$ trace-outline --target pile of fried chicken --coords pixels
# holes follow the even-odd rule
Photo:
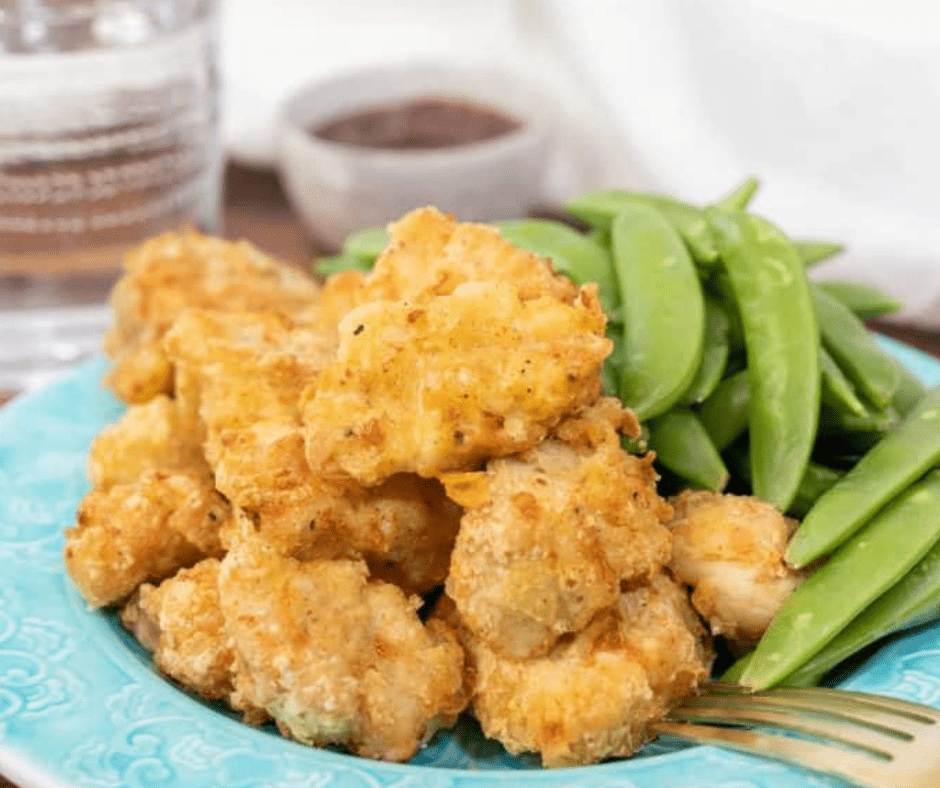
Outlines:
[[[105,382],[127,406],[121,419],[98,434],[89,452],[91,486],[66,537],[65,566],[91,607],[113,606],[168,678],[204,698],[225,701],[252,725],[273,721],[286,736],[311,745],[340,745],[363,757],[405,762],[437,731],[467,711],[512,753],[538,752],[546,766],[585,764],[633,753],[650,738],[648,726],[710,675],[715,634],[745,652],[801,577],[781,559],[793,523],[756,499],[699,491],[661,498],[651,455],[635,456],[621,447],[641,426],[618,399],[602,396],[600,370],[611,349],[595,285],[576,286],[543,258],[514,247],[492,230],[425,207],[390,225],[391,242],[370,273],[342,272],[321,283],[249,246],[190,233],[157,236],[130,254],[112,295],[113,321],[105,341],[112,363]]]

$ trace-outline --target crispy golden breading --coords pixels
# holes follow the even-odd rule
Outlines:
[[[461,508],[447,498],[441,485],[435,480],[427,480],[412,474],[397,474],[375,488],[320,484],[312,477],[307,497],[299,500],[292,517],[269,517],[267,508],[254,509],[238,506],[230,527],[221,535],[227,548],[254,532],[282,555],[302,560],[337,558],[362,558],[367,562],[372,576],[395,583],[410,593],[423,593],[443,583],[448,571],[450,555],[460,522]]]
[[[365,563],[352,561],[299,562],[282,556],[258,539],[245,539],[232,549],[223,560],[218,583],[222,610],[237,660],[235,705],[264,707],[285,734],[312,745],[343,744],[364,757],[406,761],[438,726],[451,724],[465,705],[463,690],[463,653],[453,633],[441,623],[425,627],[416,614],[419,598],[409,598],[392,584],[368,580]]]
[[[93,490],[84,497],[78,508],[76,525],[66,530],[65,562],[67,570],[87,602],[94,607],[106,606],[123,600],[145,581],[157,581],[173,575],[178,569],[192,565],[208,555],[222,554],[217,532],[225,519],[230,516],[230,505],[200,477],[152,470],[144,473],[134,482],[116,485],[106,490]]]
[[[183,313],[166,336],[165,344],[182,378],[176,397],[185,411],[195,411],[205,440],[205,450],[218,490],[237,506],[246,521],[283,554],[305,560],[314,558],[365,557],[380,576],[398,579],[410,591],[425,591],[442,582],[447,570],[447,559],[459,522],[459,509],[447,500],[439,483],[408,474],[399,474],[376,488],[365,489],[356,484],[336,485],[326,481],[308,465],[298,403],[304,390],[315,384],[320,370],[333,355],[331,340],[274,312],[219,312],[191,309]]]
[[[622,450],[616,429],[624,420],[635,423],[615,400],[606,400],[558,428],[574,445],[553,437],[521,455],[489,461],[486,471],[443,476],[448,495],[466,508],[451,561],[446,590],[456,604],[466,625],[494,651],[519,659],[545,655],[562,635],[580,631],[601,610],[615,604],[622,586],[647,582],[663,568],[671,553],[671,536],[663,524],[672,511],[656,491],[652,457],[638,458]]]
[[[124,262],[125,273],[113,290],[111,300],[114,320],[105,337],[105,348],[114,363],[105,380],[120,398],[129,403],[144,402],[159,393],[171,393],[173,381],[173,370],[161,347],[161,338],[181,312],[188,307],[202,307],[226,310],[275,310],[299,316],[315,313],[319,287],[310,277],[263,254],[247,242],[233,243],[191,232],[181,234],[168,233],[155,237],[128,254]]]
[[[205,559],[191,568],[183,569],[155,586],[145,582],[121,611],[121,621],[153,655],[154,661],[161,671],[185,687],[208,699],[228,700],[234,688],[234,654],[227,640],[217,587],[218,583],[219,560]]]
[[[365,283],[363,301],[380,300],[422,300],[431,296],[450,295],[460,284],[477,281],[510,282],[516,286],[523,301],[546,296],[571,303],[575,298],[578,290],[570,279],[554,271],[549,260],[518,248],[501,238],[497,229],[478,223],[458,223],[454,217],[431,207],[415,209],[389,226],[390,244],[377,260]]]
[[[511,753],[540,752],[543,764],[550,767],[581,765],[632,754],[649,739],[648,724],[660,718],[676,699],[687,694],[708,674],[712,654],[703,642],[704,632],[682,591],[663,573],[650,584],[621,595],[618,601],[571,638],[563,641],[545,656],[522,661],[499,655],[465,629],[460,634],[471,655],[472,709],[487,736],[498,739]]]
[[[512,285],[480,282],[461,285],[450,295],[437,297],[419,305],[404,302],[377,301],[356,308],[341,321],[338,358],[325,367],[303,410],[309,466],[332,478],[350,477],[369,487],[398,472],[415,472],[428,478],[449,471],[474,469],[487,459],[522,451],[538,443],[566,414],[596,399],[600,390],[599,371],[612,346],[604,336],[605,317],[596,298],[596,287],[583,288],[573,305],[545,297],[523,302]]]
[[[674,539],[674,550],[670,567],[676,579],[692,588],[692,603],[709,624],[714,635],[724,635],[736,652],[740,653],[754,646],[785,599],[807,576],[808,572],[794,570],[786,565],[783,558],[787,543],[797,523],[780,514],[774,507],[756,498],[687,490],[671,499],[675,514],[669,525]]]
[[[147,470],[159,469],[170,473],[189,472],[210,478],[211,472],[205,460],[201,443],[191,430],[184,429],[177,403],[166,395],[157,395],[144,404],[130,406],[117,422],[103,429],[94,439],[90,448],[88,468],[90,481],[98,489],[107,489],[117,484],[132,483]]]

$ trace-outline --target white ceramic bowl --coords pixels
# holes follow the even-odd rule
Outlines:
[[[286,102],[280,117],[277,138],[278,173],[293,208],[316,243],[328,248],[338,248],[349,233],[367,227],[383,226],[417,206],[432,205],[454,213],[461,221],[485,221],[519,216],[540,203],[553,140],[547,99],[509,73],[478,66],[415,62],[355,71],[302,89]],[[316,138],[310,131],[328,121],[361,110],[427,96],[455,98],[488,106],[521,121],[518,129],[486,141],[442,148],[393,150],[348,145]]]

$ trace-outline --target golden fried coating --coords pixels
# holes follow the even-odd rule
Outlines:
[[[260,706],[272,716],[284,734],[313,745],[343,744],[361,756],[399,761],[408,759],[439,726],[451,724],[464,706],[462,650],[453,633],[441,622],[425,628],[415,612],[421,600],[407,597],[393,584],[368,580],[365,563],[352,561],[301,562],[281,556],[259,539],[242,540],[223,559],[218,583],[223,616],[237,657],[235,706]]]
[[[228,700],[234,688],[234,654],[227,640],[217,587],[220,562],[216,559],[205,559],[191,568],[183,569],[157,586],[145,582],[121,611],[121,621],[153,655],[154,661],[160,670],[186,688],[207,699]]]
[[[89,479],[95,487],[103,490],[118,484],[132,483],[147,470],[161,469],[169,473],[186,472],[209,477],[211,472],[205,460],[201,443],[191,430],[184,429],[177,402],[161,394],[142,404],[129,406],[117,422],[103,429],[93,440],[89,454]]]
[[[485,471],[442,476],[448,495],[466,508],[452,557],[446,588],[459,610],[464,624],[496,652],[519,659],[545,655],[561,636],[581,630],[600,611],[615,604],[622,586],[646,583],[659,572],[671,554],[671,536],[662,523],[672,514],[669,506],[657,493],[651,455],[640,459],[625,452],[620,445],[616,427],[636,422],[615,400],[606,400],[561,425],[557,431],[572,443],[554,437],[515,457],[490,460]]]
[[[794,570],[786,565],[783,558],[788,539],[796,525],[795,521],[784,517],[771,505],[752,497],[686,490],[671,498],[675,516],[668,525],[674,537],[674,549],[670,567],[676,579],[692,588],[692,603],[709,624],[713,634],[725,636],[736,653],[742,653],[754,646],[787,596],[806,578],[808,572]]]
[[[650,585],[622,594],[616,604],[593,619],[589,625],[542,657],[522,661],[499,655],[465,629],[460,634],[471,655],[472,709],[487,736],[497,739],[512,753],[539,752],[545,767],[582,765],[632,754],[651,738],[647,727],[709,674],[711,654],[704,641],[704,632],[681,589],[664,574],[658,574]]]
[[[299,405],[300,394],[315,381],[321,369],[333,357],[332,344],[319,333],[297,325],[291,318],[272,311],[221,311],[190,309],[183,312],[165,336],[164,349],[177,371],[176,400],[189,433],[200,435],[219,490],[240,504],[239,490],[256,488],[276,495],[300,483],[290,475],[298,471],[309,477],[303,452]],[[270,501],[271,508],[293,505],[289,498]],[[292,457],[298,439],[301,443],[297,455]]]
[[[422,592],[444,581],[448,557],[459,523],[460,509],[447,500],[439,483],[409,474],[398,474],[376,488],[365,489],[356,484],[336,485],[326,481],[308,465],[298,403],[304,390],[315,384],[321,369],[333,356],[331,340],[274,312],[217,312],[193,309],[185,311],[166,335],[165,345],[181,376],[176,398],[184,410],[197,412],[198,428],[205,436],[205,451],[219,491],[239,509],[244,520],[282,553],[300,559],[365,557],[380,576],[397,579],[409,590]]]
[[[449,471],[475,469],[488,458],[514,453],[535,446],[566,414],[597,399],[600,388],[599,371],[612,346],[604,336],[605,319],[593,287],[583,288],[572,305],[547,297],[523,301],[513,285],[478,282],[459,286],[452,294],[438,297],[419,305],[406,302],[375,301],[352,310],[342,321],[337,359],[325,367],[303,409],[308,464],[330,478],[350,477],[369,487],[398,472],[415,472],[428,478]]]
[[[84,497],[78,508],[76,525],[66,530],[65,562],[67,570],[84,598],[93,607],[105,606],[124,600],[144,581],[157,581],[173,575],[178,569],[192,565],[208,555],[222,554],[217,531],[230,514],[230,505],[200,477],[157,470],[144,472],[135,482],[115,485],[107,490],[93,490]]]
[[[479,281],[510,282],[517,287],[523,300],[547,296],[570,303],[576,297],[577,289],[570,279],[554,271],[549,260],[518,248],[501,238],[497,230],[484,224],[458,223],[454,217],[431,207],[415,209],[389,226],[390,242],[367,277],[362,300],[423,300],[430,296],[449,295],[462,283]]]
[[[127,255],[124,263],[125,273],[113,290],[110,300],[115,320],[105,336],[105,350],[115,363],[105,379],[120,399],[130,403],[141,403],[160,393],[170,393],[173,385],[173,370],[161,347],[161,338],[181,312],[188,307],[202,307],[226,310],[275,310],[300,317],[315,312],[319,287],[310,277],[263,254],[247,242],[233,243],[191,232],[167,233],[151,239]]]
[[[445,495],[443,488],[436,480],[427,480],[412,474],[397,474],[375,488],[319,484],[313,478],[308,489],[309,497],[299,501],[293,517],[266,518],[264,508],[259,510],[236,506],[236,516],[222,535],[223,543],[228,548],[254,533],[282,555],[306,561],[315,559],[362,558],[367,562],[372,576],[395,583],[408,592],[423,593],[443,583],[448,571],[450,556],[460,523],[461,509]]]

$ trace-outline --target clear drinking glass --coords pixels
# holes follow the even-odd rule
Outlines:
[[[0,390],[25,390],[43,382],[63,366],[100,349],[108,291],[117,277],[122,253],[152,234],[189,225],[213,233],[219,229],[221,156],[218,134],[218,82],[216,68],[216,0],[0,0]]]

